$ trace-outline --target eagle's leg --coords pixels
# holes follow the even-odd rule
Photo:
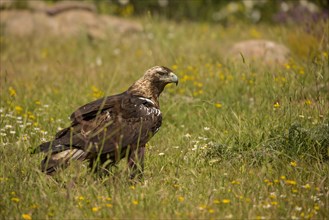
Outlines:
[[[136,149],[131,152],[128,158],[128,163],[130,174],[130,179],[134,179],[136,177],[140,180],[142,180],[143,176],[144,166],[144,161],[145,145],[141,146],[140,146]]]

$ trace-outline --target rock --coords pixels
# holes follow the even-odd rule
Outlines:
[[[42,10],[43,5],[39,5],[39,9],[34,9],[34,11],[24,10],[5,10],[0,13],[0,24],[3,28],[5,34],[20,36],[22,37],[35,34],[42,35],[64,37],[73,37],[83,34],[93,39],[100,39],[104,40],[110,34],[122,34],[140,32],[143,30],[142,25],[136,22],[112,16],[100,15],[87,10],[69,10],[50,16]]]
[[[125,19],[123,19],[118,17],[102,15],[101,14],[100,19],[104,24],[106,26],[111,29],[113,29],[117,31],[122,34],[125,33],[131,33],[142,32],[143,30],[143,28],[141,24],[140,23]]]
[[[10,8],[15,4],[15,0],[0,0],[0,9],[6,9]]]
[[[38,12],[39,13],[33,13],[28,10],[8,10],[6,11],[2,11],[0,15],[0,19],[1,23],[0,23],[3,27],[5,34],[17,36],[22,37],[36,35],[44,35],[51,34],[53,30],[51,29],[55,26],[53,20],[49,18],[46,14]]]
[[[92,12],[96,12],[96,9],[95,5],[89,2],[73,1],[60,1],[53,5],[46,8],[46,13],[49,15],[56,15],[63,12],[71,10],[75,11],[80,10],[88,11]]]
[[[242,61],[241,53],[242,54],[246,62],[255,61],[260,62],[266,65],[273,65],[278,64],[282,65],[288,62],[290,51],[286,46],[267,40],[248,40],[246,41],[239,42],[233,45],[228,54],[228,58]]]

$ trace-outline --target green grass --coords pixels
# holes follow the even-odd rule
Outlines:
[[[329,87],[327,30],[320,39],[298,27],[260,26],[246,26],[242,24],[226,28],[216,25],[183,22],[178,24],[166,21],[143,18],[145,33],[127,36],[112,36],[101,42],[91,42],[83,36],[73,39],[54,39],[43,36],[20,39],[1,35],[1,73],[0,197],[0,218],[67,219],[93,218],[128,219],[183,219],[262,218],[272,219],[285,218],[328,218],[329,196],[328,192],[329,154]],[[151,140],[147,149],[144,181],[133,185],[128,182],[126,165],[123,161],[113,171],[113,175],[102,177],[93,174],[82,164],[74,163],[66,170],[53,177],[49,177],[40,172],[39,165],[42,155],[29,153],[44,140],[50,140],[59,128],[69,125],[68,116],[79,106],[95,99],[104,94],[109,95],[124,91],[150,67],[155,65],[164,65],[174,69],[180,79],[178,87],[170,86],[165,90],[160,99],[164,120],[160,132]],[[286,44],[292,50],[292,59],[284,66],[267,67],[258,62],[250,63],[226,61],[225,56],[227,48],[236,41],[255,37],[270,39]]]

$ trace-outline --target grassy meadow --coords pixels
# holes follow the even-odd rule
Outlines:
[[[144,33],[119,36],[114,35],[105,40],[93,41],[85,37],[61,39],[42,36],[21,39],[2,34],[0,40],[1,50],[0,81],[1,85],[0,124],[0,219],[94,219],[98,218],[121,219],[272,219],[329,219],[329,151],[329,93],[328,48],[328,23],[314,25],[314,32],[308,32],[301,26],[287,26],[249,25],[238,23],[228,27],[205,23],[173,22],[146,17],[139,20],[144,26]],[[150,67],[156,65],[163,65],[173,69],[180,79],[179,86],[168,86],[160,98],[161,109],[164,117],[161,129],[149,143],[146,156],[144,181],[132,185],[128,180],[125,160],[113,169],[113,174],[103,177],[92,174],[83,163],[74,163],[67,169],[50,178],[38,170],[43,154],[31,154],[32,150],[43,141],[52,139],[57,130],[69,125],[69,115],[79,106],[103,96],[115,94],[124,91]],[[230,45],[244,39],[269,39],[286,45],[291,51],[291,59],[284,65],[265,66],[259,61],[228,61],[225,56]]]

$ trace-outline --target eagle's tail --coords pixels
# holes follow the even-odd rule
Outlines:
[[[87,153],[84,151],[80,149],[74,149],[70,148],[72,149],[67,149],[63,151],[54,153],[51,153],[51,155],[48,155],[42,160],[41,165],[41,170],[47,174],[50,175],[54,173],[57,169],[62,168],[66,168],[72,160],[79,160],[81,161],[87,158]]]

